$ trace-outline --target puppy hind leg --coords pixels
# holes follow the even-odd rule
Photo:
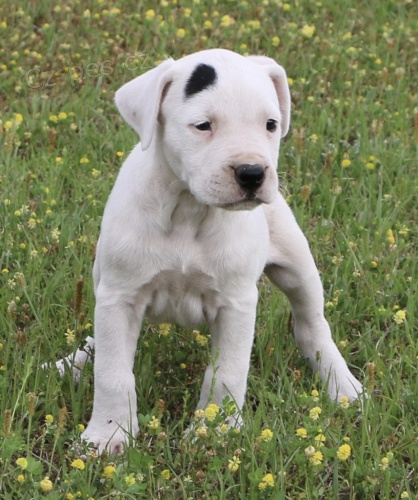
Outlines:
[[[86,364],[92,362],[94,351],[94,338],[89,336],[84,341],[84,345],[80,347],[73,353],[55,362],[55,365],[61,377],[63,377],[69,370],[75,383],[78,383],[81,376],[82,370]],[[51,369],[54,363],[45,363],[41,365],[43,370]]]
[[[69,371],[71,372],[74,382],[78,383],[80,379],[82,370],[86,364],[92,362],[94,351],[94,337],[89,336],[84,341],[83,345],[78,348],[75,352],[55,362],[55,365],[61,377],[63,377]],[[99,259],[100,255],[98,251],[99,247],[100,237],[96,247],[95,261],[93,268],[93,274],[95,294],[100,281],[100,272]],[[51,363],[45,363],[41,365],[43,370],[50,369],[54,365]]]

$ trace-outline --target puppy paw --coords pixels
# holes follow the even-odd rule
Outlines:
[[[339,377],[335,376],[329,382],[328,391],[330,398],[336,401],[341,401],[343,397],[347,397],[350,402],[354,401],[360,398],[365,395],[365,390],[362,384],[350,373],[348,375]]]
[[[111,455],[117,455],[123,453],[126,448],[133,443],[137,434],[139,429],[137,424],[134,426],[126,426],[126,429],[110,420],[102,426],[94,423],[90,423],[85,431],[82,433],[81,438],[98,456],[105,452]],[[135,426],[135,430],[131,428]]]

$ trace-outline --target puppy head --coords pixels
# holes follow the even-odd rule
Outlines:
[[[290,97],[285,71],[272,59],[256,56],[244,57],[226,50],[216,49],[196,53],[174,62],[170,59],[124,86],[116,93],[116,102],[123,117],[140,135],[143,150],[148,148],[157,129],[160,148],[165,162],[188,187],[197,200],[204,204],[233,209],[250,209],[261,203],[271,203],[277,195],[278,181],[276,172],[280,139],[288,132],[290,115]]]

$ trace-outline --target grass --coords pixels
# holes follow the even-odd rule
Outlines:
[[[5,499],[140,498],[398,499],[418,496],[417,262],[418,96],[417,80],[418,6],[409,0],[293,2],[211,2],[200,0],[149,2],[85,0],[53,4],[44,0],[10,8],[2,2],[0,29],[1,80],[0,173],[0,308],[0,496]],[[145,325],[138,347],[136,368],[141,430],[135,445],[124,456],[79,459],[73,445],[91,414],[93,390],[91,367],[87,368],[79,386],[39,367],[69,353],[92,330],[93,303],[91,266],[103,208],[123,158],[138,140],[118,115],[112,100],[115,89],[165,58],[219,46],[241,52],[273,56],[287,69],[293,98],[292,131],[283,143],[279,171],[289,202],[309,240],[323,278],[327,313],[335,337],[345,357],[371,393],[364,405],[341,406],[329,401],[324,390],[295,349],[289,326],[289,307],[283,296],[265,281],[261,281],[256,336],[244,415],[245,425],[239,433],[223,430],[226,409],[211,420],[204,414],[208,433],[195,441],[182,435],[193,417],[203,369],[209,358],[206,333],[200,337],[171,325],[168,335],[156,325]]]

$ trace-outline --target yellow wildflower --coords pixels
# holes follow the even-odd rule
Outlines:
[[[268,474],[266,474],[263,478],[263,482],[267,483],[268,486],[273,487],[274,485],[274,476],[270,473]]]
[[[89,163],[89,159],[87,157],[83,156],[80,160],[80,164],[87,164]]]
[[[205,438],[207,435],[207,428],[204,426],[200,426],[196,431],[197,435],[201,438]]]
[[[54,419],[53,415],[49,414],[45,416],[45,421],[46,425],[52,425],[54,421]]]
[[[116,469],[114,465],[109,465],[104,468],[102,476],[106,479],[111,479]]]
[[[169,480],[170,478],[170,471],[167,469],[166,469],[161,472],[161,477],[165,480]]]
[[[280,38],[278,36],[274,36],[272,39],[272,44],[275,48],[276,47],[280,44]]]
[[[159,335],[164,337],[168,335],[170,333],[171,325],[172,324],[164,323],[159,325]]]
[[[66,338],[66,341],[67,345],[73,345],[75,341],[75,331],[70,329],[67,329],[66,333],[64,334]]]
[[[210,421],[213,421],[216,417],[220,410],[219,406],[215,404],[210,404],[205,410],[205,414],[206,418]]]
[[[275,482],[274,481],[274,476],[270,473],[269,473],[265,475],[262,480],[259,484],[258,486],[261,491],[263,491],[268,487],[274,487]]]
[[[340,402],[340,407],[343,409],[347,409],[350,405],[350,404],[349,400],[347,396],[342,396]]]
[[[41,482],[40,480],[40,486],[43,492],[47,492],[46,493],[51,491],[53,487],[53,484],[49,477],[45,477]]]
[[[145,18],[148,20],[151,20],[155,18],[155,11],[152,9],[148,9],[150,10],[147,10],[145,14]]]
[[[264,429],[261,433],[261,435],[260,436],[262,441],[269,442],[273,439],[273,432],[269,429]]]
[[[227,404],[224,408],[225,413],[230,416],[233,415],[235,415],[237,411],[237,407],[235,403],[232,401],[231,401],[227,403]]]
[[[228,27],[232,25],[234,23],[234,19],[232,17],[228,15],[223,15],[225,16],[222,16],[220,25],[223,27]]]
[[[383,457],[381,460],[380,466],[381,470],[386,470],[389,466],[389,458],[387,457]]]
[[[264,491],[267,487],[268,486],[267,483],[263,482],[260,482],[258,486],[261,491]]]
[[[387,240],[389,244],[394,244],[396,240],[395,239],[393,232],[393,230],[389,228],[386,233],[386,240]]]
[[[342,160],[341,165],[344,168],[346,168],[350,166],[351,165],[351,161],[347,158],[346,158]]]
[[[193,330],[192,334],[195,341],[202,347],[206,346],[208,341],[206,337],[203,335],[197,330]]]
[[[84,470],[85,468],[85,464],[83,460],[79,459],[75,459],[71,464],[72,467],[77,469],[80,470]]]
[[[195,418],[200,419],[206,418],[205,417],[205,411],[201,409],[197,409],[194,413]]]
[[[179,28],[176,33],[178,38],[184,38],[186,34],[186,33],[185,29],[181,28]]]
[[[318,446],[322,446],[323,444],[326,440],[326,436],[324,434],[320,433],[315,437],[315,444]]]
[[[231,472],[235,472],[238,470],[241,463],[240,459],[236,456],[232,457],[234,458],[228,460],[228,468]]]
[[[393,320],[394,320],[396,324],[401,324],[405,322],[406,318],[406,311],[404,310],[398,310],[393,316]]]
[[[318,420],[320,415],[322,411],[323,410],[319,407],[315,407],[311,409],[309,414],[310,418],[314,420]]]
[[[344,444],[340,446],[337,451],[337,458],[341,461],[345,461],[350,457],[351,453],[351,446],[348,444]]]
[[[313,401],[318,401],[319,393],[316,389],[315,389],[311,391],[311,396],[313,397]]]
[[[309,458],[310,463],[314,466],[320,465],[322,463],[323,459],[323,455],[321,451],[315,451],[313,455],[310,457]]]
[[[159,428],[160,424],[159,419],[158,419],[154,416],[152,416],[151,420],[148,424],[148,427],[152,430],[157,430]]]
[[[17,477],[17,481],[20,483],[23,483],[25,480],[25,476],[23,474],[19,474]]]
[[[261,24],[259,20],[249,20],[247,23],[250,28],[254,30],[256,30],[260,28],[261,26]]]
[[[306,38],[312,38],[315,32],[315,26],[311,25],[304,25],[301,30],[302,35]]]
[[[131,486],[136,483],[136,479],[132,476],[130,475],[125,477],[125,483],[129,486]]]
[[[27,468],[28,462],[26,458],[20,457],[22,458],[18,458],[15,463],[19,467],[23,470]]]
[[[306,439],[308,434],[306,429],[302,427],[296,430],[296,433],[297,437],[304,439]]]

